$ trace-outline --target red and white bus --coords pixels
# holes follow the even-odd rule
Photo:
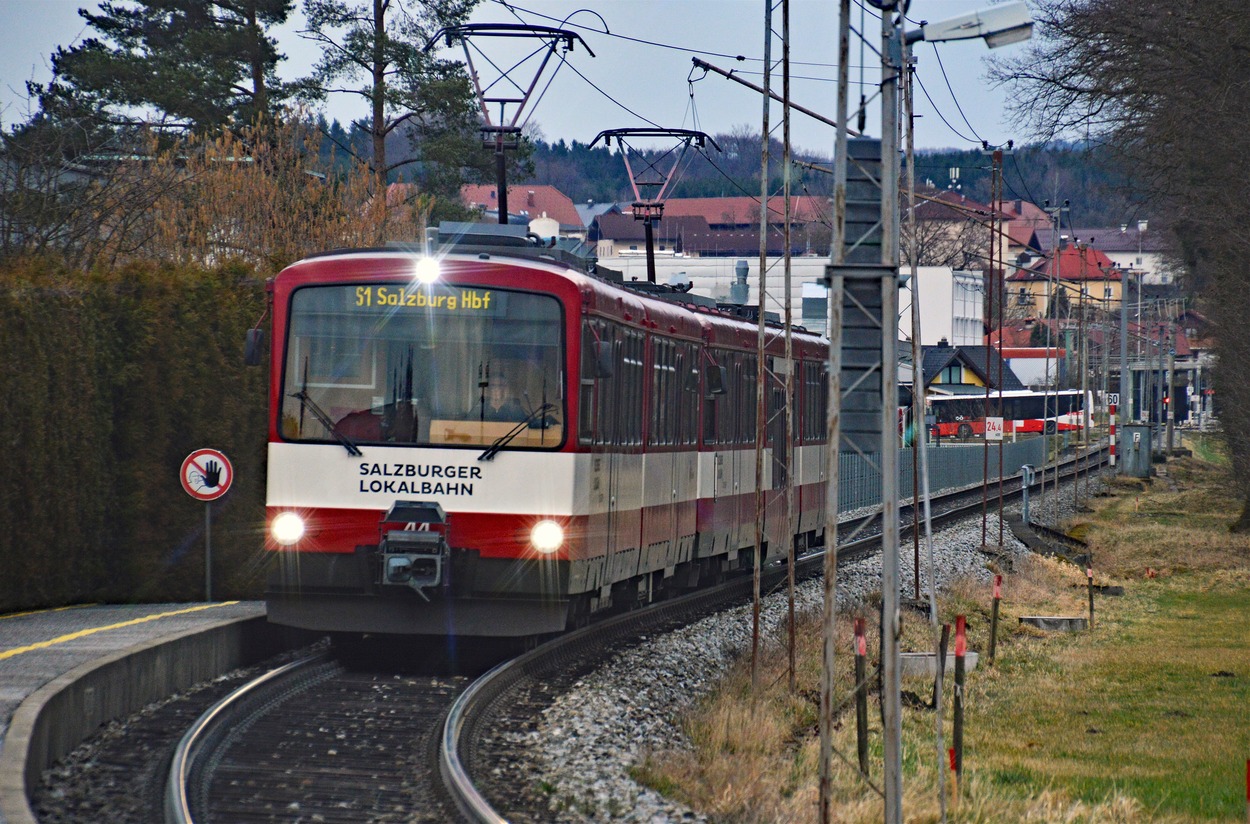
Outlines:
[[[1002,417],[1004,434],[1021,433],[1049,433],[1079,430],[1083,427],[1083,410],[1091,407],[1092,393],[1075,390],[1061,390],[1048,393],[1030,390],[1007,390],[1000,393],[991,390],[988,403],[988,417]],[[931,430],[934,435],[944,437],[968,438],[985,435],[986,397],[983,393],[962,395],[931,395],[926,398],[926,414],[933,416],[935,422]]]

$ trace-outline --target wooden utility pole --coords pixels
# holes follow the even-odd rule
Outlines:
[[[788,672],[789,688],[792,693],[797,690],[796,659],[796,631],[795,582],[796,547],[794,539],[794,492],[793,477],[794,445],[794,366],[793,349],[791,220],[792,216],[791,189],[790,49],[789,42],[790,0],[782,0],[783,137],[783,151],[784,247],[783,306],[785,371],[784,376],[784,437],[785,471],[784,486],[786,522],[785,530],[788,546],[788,603],[789,653]]]
[[[767,433],[766,395],[769,388],[766,351],[766,317],[767,251],[770,153],[770,97],[768,93],[771,81],[772,8],[771,0],[764,0],[764,88],[762,120],[759,260],[756,390],[755,495],[756,506],[753,581],[753,609],[751,670],[753,692],[758,691],[758,662],[760,635],[761,583],[762,567],[765,544],[765,493],[764,482],[766,437]]]
[[[824,478],[826,485],[825,516],[825,558],[823,569],[822,664],[819,728],[820,732],[818,822],[828,824],[833,821],[833,788],[832,783],[835,692],[834,675],[836,632],[836,591],[839,479],[839,464],[841,377],[842,305],[839,295],[842,288],[841,267],[845,260],[845,226],[847,191],[847,175],[846,156],[848,141],[846,122],[849,82],[849,66],[850,0],[839,0],[838,79],[832,226],[828,310],[829,361]]]

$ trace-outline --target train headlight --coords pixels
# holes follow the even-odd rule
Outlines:
[[[301,539],[305,533],[305,524],[304,519],[294,512],[281,512],[274,518],[270,526],[271,535],[278,544],[285,546],[293,545]]]
[[[531,530],[530,540],[533,547],[539,552],[547,554],[555,552],[564,544],[564,530],[560,524],[552,520],[543,520],[534,525]]]
[[[418,282],[428,285],[437,281],[440,275],[440,267],[437,258],[431,257],[422,257],[417,260],[415,267],[415,277]]]

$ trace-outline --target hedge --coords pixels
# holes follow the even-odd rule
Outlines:
[[[178,475],[184,457],[199,446],[221,449],[231,460],[236,474],[231,491],[212,505],[214,598],[258,597],[266,563],[260,548],[263,524],[266,370],[243,365],[244,332],[264,314],[264,282],[242,265],[224,265],[214,271],[148,263],[83,275],[44,261],[0,266],[0,441],[5,447],[0,466],[0,612],[90,601],[176,601],[203,598],[204,505],[183,492]]]

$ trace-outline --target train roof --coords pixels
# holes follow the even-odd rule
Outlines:
[[[337,256],[381,254],[427,254],[429,250],[461,259],[478,258],[495,262],[517,261],[555,267],[580,283],[587,304],[611,314],[630,314],[629,303],[635,312],[645,312],[651,327],[671,333],[705,337],[714,343],[753,345],[758,329],[758,306],[721,303],[690,291],[691,284],[672,285],[625,279],[621,272],[600,266],[588,246],[581,241],[562,238],[543,239],[528,230],[527,226],[445,221],[427,230],[425,242],[392,242],[381,248],[333,250],[309,256],[308,260]],[[801,346],[826,345],[825,339],[797,325],[792,327],[795,339]],[[778,330],[782,327],[775,314],[766,313],[766,324]]]

